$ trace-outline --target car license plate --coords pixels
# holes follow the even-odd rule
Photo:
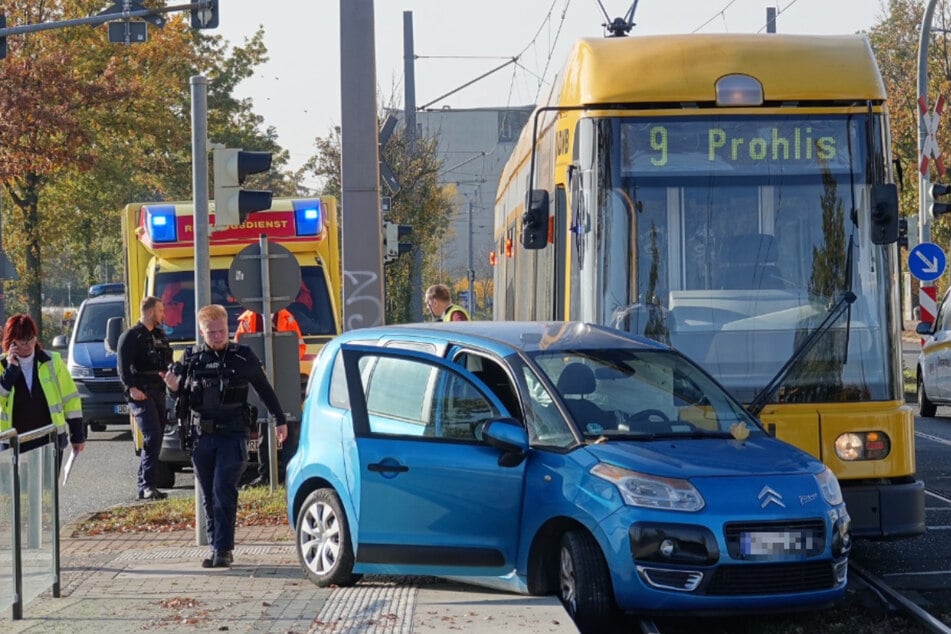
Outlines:
[[[808,551],[813,547],[813,536],[805,534],[801,531],[758,531],[756,532],[741,532],[740,537],[740,546],[741,554],[749,556],[757,556],[780,555],[794,553],[800,553]]]
[[[128,404],[124,403],[122,404],[118,404],[114,406],[114,414],[128,414],[129,412]]]
[[[248,451],[251,452],[257,452],[258,448],[258,440],[256,439],[249,439],[248,442]]]

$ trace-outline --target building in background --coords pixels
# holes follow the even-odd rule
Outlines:
[[[441,185],[455,188],[456,195],[453,215],[445,242],[438,256],[437,266],[443,279],[455,281],[466,278],[470,257],[470,232],[472,268],[475,276],[491,278],[489,254],[493,247],[494,204],[500,175],[524,125],[529,124],[534,105],[508,108],[444,109],[418,112],[416,117],[419,137],[436,137],[438,141],[438,155],[444,165],[438,177]]]

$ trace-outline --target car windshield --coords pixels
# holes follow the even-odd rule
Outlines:
[[[582,434],[588,439],[647,439],[661,437],[745,437],[746,433],[757,434],[765,433],[752,417],[707,375],[681,356],[664,350],[620,349],[547,350],[529,354],[556,389],[556,398],[562,402]],[[533,401],[543,405],[552,400],[550,395],[532,394]]]
[[[111,318],[124,316],[124,305],[122,301],[115,301],[106,303],[88,304],[84,307],[76,326],[76,336],[75,343],[84,343],[101,342],[105,340],[107,322]]]

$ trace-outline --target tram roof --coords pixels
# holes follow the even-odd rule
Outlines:
[[[885,88],[867,37],[860,35],[827,36],[764,34],[692,34],[580,39],[575,45],[565,69],[560,105],[587,105],[632,103],[715,102],[715,80],[727,74],[747,74],[761,81],[766,102],[865,100],[881,101],[885,99]]]

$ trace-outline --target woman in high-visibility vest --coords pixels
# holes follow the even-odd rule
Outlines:
[[[68,439],[77,453],[84,449],[86,437],[82,418],[81,399],[68,370],[59,353],[44,351],[38,341],[38,329],[31,316],[17,313],[8,319],[4,328],[2,344],[4,353],[0,360],[0,432],[15,428],[20,434],[54,424],[58,429],[59,449],[65,448]],[[46,437],[20,445],[22,452],[46,442]]]

